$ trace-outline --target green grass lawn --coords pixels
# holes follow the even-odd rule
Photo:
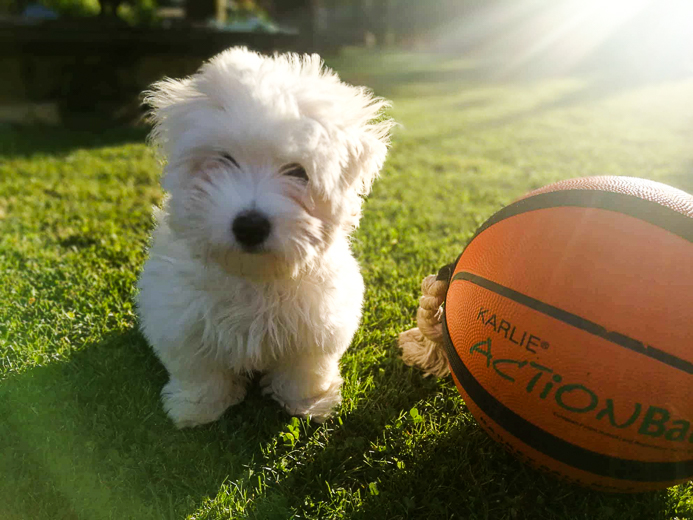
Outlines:
[[[397,334],[413,325],[421,278],[455,257],[480,223],[523,192],[562,178],[598,174],[642,176],[693,192],[693,79],[643,80],[593,74],[501,80],[491,66],[482,71],[467,61],[450,57],[395,54],[372,56],[348,53],[332,63],[348,81],[369,85],[395,102],[391,113],[399,122],[388,163],[369,200],[353,244],[368,287],[362,326],[343,362],[344,404],[335,418],[320,426],[290,418],[254,387],[245,402],[229,410],[217,424],[177,432],[161,410],[158,394],[167,377],[138,330],[133,307],[134,286],[149,235],[151,206],[161,200],[158,165],[144,143],[144,131],[126,130],[95,133],[41,129],[0,131],[0,519],[101,519],[342,518],[375,519],[417,518],[504,519],[653,519],[693,518],[693,485],[640,495],[607,495],[564,484],[524,466],[489,439],[469,414],[450,379],[426,379],[399,360]]]

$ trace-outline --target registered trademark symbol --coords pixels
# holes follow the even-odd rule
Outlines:
[[[550,346],[549,342],[545,341],[542,341],[540,345],[541,348],[545,350],[548,350]]]

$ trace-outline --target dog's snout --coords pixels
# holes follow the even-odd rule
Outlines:
[[[264,242],[270,234],[271,228],[271,224],[268,218],[263,214],[255,210],[249,210],[238,215],[234,220],[232,226],[232,231],[238,242],[246,248],[255,248]]]

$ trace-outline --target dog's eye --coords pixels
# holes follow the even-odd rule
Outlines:
[[[284,166],[281,170],[282,175],[286,175],[308,182],[309,179],[306,170],[300,164],[296,163],[292,163]]]
[[[226,153],[221,153],[220,155],[222,159],[232,164],[237,168],[240,168],[240,165],[238,163],[230,154]]]

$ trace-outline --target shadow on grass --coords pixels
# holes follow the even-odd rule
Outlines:
[[[275,504],[278,496],[295,497],[292,511],[304,509],[306,501],[303,494],[314,482],[316,472],[329,483],[319,487],[313,485],[309,499],[311,504],[332,504],[339,501],[339,491],[360,489],[363,500],[359,507],[350,513],[349,518],[368,520],[379,518],[387,510],[389,519],[419,518],[436,519],[462,518],[467,519],[510,519],[533,518],[562,519],[576,518],[634,520],[645,518],[652,520],[671,518],[672,506],[665,491],[634,496],[599,493],[560,482],[524,465],[505,452],[473,422],[460,422],[445,432],[414,443],[414,454],[401,454],[402,442],[381,446],[383,453],[377,453],[371,467],[357,468],[361,458],[338,447],[327,447],[313,463],[312,467],[297,471],[281,483],[275,494],[269,494],[257,501],[255,518],[288,518],[280,515],[265,516],[264,503]],[[373,431],[367,440],[373,441],[382,436]],[[401,468],[391,461],[395,457],[404,463]],[[370,484],[367,489],[363,487],[364,481]]]
[[[58,362],[9,377],[0,383],[0,475],[0,499],[4,518],[41,519],[103,518],[134,519],[159,518],[181,518],[197,509],[207,496],[214,498],[223,482],[241,478],[253,460],[261,455],[261,447],[281,429],[287,420],[278,407],[254,394],[215,424],[197,429],[178,431],[170,423],[159,404],[159,392],[168,377],[139,333],[131,331],[124,334],[112,336],[75,354],[67,362]]]
[[[350,474],[359,481],[361,453],[382,434],[383,428],[398,412],[435,390],[435,382],[413,385],[405,392],[384,381],[379,367],[370,367],[358,377],[368,377],[369,369],[377,372],[375,387],[386,388],[390,399],[366,399],[364,407],[346,417],[340,427],[334,418],[327,427],[304,423],[304,440],[314,438],[319,428],[327,432],[328,445],[295,446],[296,452],[282,445],[282,433],[290,419],[274,402],[259,395],[257,386],[252,387],[245,401],[229,410],[217,423],[197,428],[177,431],[164,414],[159,401],[159,392],[168,376],[138,332],[134,330],[111,336],[74,354],[69,360],[30,369],[0,382],[0,475],[0,502],[8,519],[119,519],[180,518],[205,508],[206,500],[227,494],[212,505],[214,518],[217,506],[246,510],[256,518],[287,518],[295,504],[289,497],[302,498],[302,480],[310,488],[317,478],[331,481]],[[298,458],[301,469],[295,473],[283,473],[280,459],[288,453],[288,459]],[[258,489],[255,484],[261,472],[268,486]],[[289,476],[289,495],[284,493],[283,476]]]
[[[402,470],[385,473],[377,495],[369,495],[360,509],[352,518],[365,520],[377,517],[377,512],[384,509],[399,510],[400,514],[390,518],[465,519],[518,519],[529,518],[566,519],[576,518],[634,520],[645,518],[652,520],[671,518],[671,505],[668,501],[666,491],[645,494],[636,496],[599,493],[564,483],[530,468],[515,459],[487,436],[476,423],[470,423],[457,426],[439,437],[417,445],[417,456]]]
[[[284,474],[277,462],[292,449],[283,445],[282,433],[290,419],[272,400],[262,397],[256,385],[250,388],[246,400],[228,411],[218,422],[195,429],[176,430],[162,410],[158,395],[168,376],[138,331],[134,330],[112,335],[73,354],[67,361],[50,363],[10,376],[0,382],[0,499],[4,519],[116,519],[181,518],[205,508],[206,500],[222,495],[212,506],[216,518],[216,506],[253,510],[257,518],[288,518],[287,495],[278,496],[272,492]],[[407,389],[406,393],[381,380],[383,376],[376,376],[376,387],[388,388],[394,399],[366,399],[366,405],[333,431],[336,419],[328,427],[329,446],[296,446],[289,458],[297,457],[307,473],[299,477],[314,483],[317,474],[337,478],[352,460],[359,460],[363,449],[378,437],[388,420],[416,400],[428,396],[436,387],[430,380]],[[322,425],[304,425],[305,439],[311,438]],[[269,487],[264,491],[256,489],[258,475],[263,473]],[[361,371],[358,377],[368,377],[368,371],[380,372],[377,366]]]
[[[237,508],[253,519],[285,519],[299,511],[309,511],[317,518],[326,517],[346,489],[352,496],[345,507],[360,503],[350,518],[377,519],[382,511],[402,512],[393,518],[523,518],[522,511],[544,512],[547,518],[610,518],[663,518],[668,507],[665,492],[640,495],[636,502],[629,496],[606,495],[563,484],[531,470],[503,452],[472,420],[462,413],[453,385],[425,378],[401,364],[394,351],[379,363],[359,371],[359,378],[373,378],[370,390],[358,399],[358,407],[323,426],[305,425],[302,439],[295,447],[267,449],[289,420],[274,402],[260,397],[255,387],[246,399],[213,425],[181,431],[175,430],[161,409],[158,392],[168,377],[138,332],[130,331],[84,349],[65,362],[51,364],[14,375],[0,383],[0,474],[0,499],[8,519],[180,518],[205,508],[206,501],[226,492],[228,497],[215,501],[206,519],[225,515],[221,509],[237,507],[226,500],[244,502]],[[418,402],[425,420],[439,423],[430,433],[415,437],[416,423],[398,410],[408,410]],[[263,471],[266,485],[256,488],[254,482]],[[361,500],[353,501],[353,493],[360,493]]]
[[[23,158],[44,155],[59,156],[66,155],[77,150],[116,146],[129,143],[143,143],[149,130],[145,127],[124,127],[81,129],[71,129],[59,127],[40,127],[28,126],[0,129],[0,159]]]
[[[643,518],[650,520],[670,518],[674,507],[665,491],[635,495],[606,494],[585,489],[556,480],[523,464],[507,453],[471,419],[451,383],[425,379],[392,355],[382,366],[370,370],[373,380],[372,392],[360,399],[358,409],[342,416],[340,425],[333,424],[328,443],[319,448],[304,445],[300,462],[255,499],[247,518],[281,520],[298,514],[310,518],[331,518],[341,503],[348,512],[348,518],[368,520],[382,518],[386,511],[388,519],[410,518],[521,519],[531,512],[531,518],[563,519],[574,518],[637,520]],[[400,414],[399,410],[409,410],[414,405],[418,406],[424,419],[417,433],[417,421],[409,414]]]

